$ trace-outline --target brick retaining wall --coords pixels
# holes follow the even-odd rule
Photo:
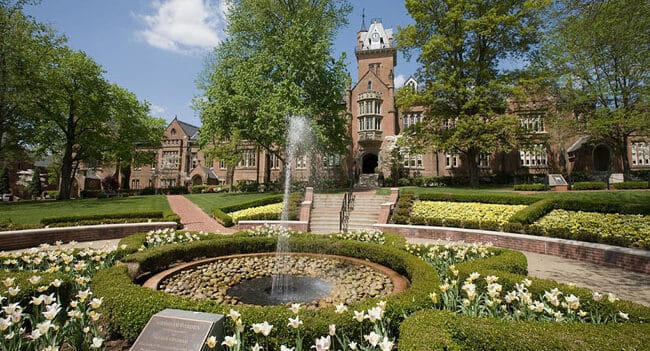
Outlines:
[[[481,230],[444,227],[385,224],[376,224],[375,228],[383,232],[397,233],[407,237],[451,241],[463,241],[468,243],[481,242],[485,243],[489,242],[498,247],[550,255],[594,263],[606,266],[612,266],[640,273],[650,274],[650,251],[646,250],[620,247],[601,244],[554,238]]]
[[[14,250],[35,247],[45,243],[49,244],[53,244],[57,241],[61,241],[65,243],[72,241],[88,241],[117,239],[122,238],[135,233],[147,232],[153,230],[168,228],[177,228],[177,222],[150,222],[144,223],[108,224],[71,227],[62,227],[0,232],[0,251]]]

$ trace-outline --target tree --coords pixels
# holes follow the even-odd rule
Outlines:
[[[0,195],[3,194],[10,193],[11,189],[10,190],[9,175],[9,169],[5,166],[3,166],[0,170]]]
[[[420,149],[425,146],[452,153],[459,153],[468,166],[471,186],[479,186],[479,154],[513,150],[518,145],[522,131],[516,117],[506,113],[506,99],[514,96],[518,77],[498,68],[502,60],[514,58],[525,59],[534,44],[538,43],[542,11],[549,1],[545,0],[456,0],[406,0],[406,7],[416,23],[400,29],[397,35],[398,47],[410,55],[415,51],[419,52],[418,61],[421,65],[417,74],[420,79],[426,82],[426,89],[421,93],[404,88],[398,93],[397,102],[400,109],[405,110],[414,105],[423,105],[427,107],[422,123],[413,128],[409,139],[411,148]]]
[[[650,107],[648,103],[650,84],[650,56],[648,52],[650,40],[650,4],[646,1],[624,0],[564,0],[559,2],[553,27],[544,46],[543,62],[551,71],[557,74],[556,95],[563,96],[565,112],[580,112],[582,130],[598,141],[603,141],[610,146],[615,155],[621,162],[626,179],[630,179],[630,166],[627,154],[630,137],[636,135],[648,137],[650,130]]]
[[[231,3],[227,17],[227,38],[215,50],[198,81],[198,86],[204,93],[194,101],[202,119],[201,136],[201,148],[219,147],[220,143],[209,144],[215,135],[225,140],[230,140],[235,130],[242,139],[251,142],[270,153],[280,154],[277,149],[284,147],[288,116],[297,115],[311,116],[317,138],[341,154],[346,148],[346,119],[343,113],[344,107],[342,103],[346,77],[344,58],[335,59],[331,56],[330,49],[336,29],[346,22],[345,16],[349,13],[350,7],[346,0],[289,0],[279,1],[251,0],[236,0]]]
[[[32,177],[28,187],[29,193],[32,197],[32,199],[35,199],[41,196],[42,192],[43,192],[42,187],[40,176],[40,172],[38,167],[36,167],[33,171]]]
[[[58,49],[54,63],[46,68],[42,74],[43,86],[37,90],[32,98],[39,118],[36,134],[37,140],[43,151],[52,154],[62,153],[61,163],[59,199],[68,199],[77,167],[82,160],[87,165],[98,165],[107,146],[111,144],[112,134],[105,132],[110,130],[110,101],[108,93],[111,87],[103,77],[103,69],[85,54],[64,47]]]
[[[131,166],[137,167],[146,164],[151,164],[155,157],[156,150],[160,147],[166,122],[162,119],[151,117],[149,113],[149,104],[145,102],[140,102],[133,93],[115,84],[111,84],[109,92],[110,106],[110,129],[105,132],[112,134],[110,143],[102,157],[103,162],[110,162],[116,166],[114,177],[118,179],[121,173],[122,184],[117,186],[129,190],[130,182]]]
[[[31,110],[31,93],[39,82],[40,70],[51,62],[53,52],[65,39],[57,35],[48,27],[38,23],[24,14],[22,10],[24,6],[35,3],[37,1],[21,0],[14,1],[6,0],[0,0],[0,163],[7,163],[13,160],[25,158],[27,151],[27,146],[33,142],[34,119]]]

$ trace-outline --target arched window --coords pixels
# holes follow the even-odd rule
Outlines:
[[[370,81],[368,81],[367,88],[368,91],[372,90],[372,82]]]

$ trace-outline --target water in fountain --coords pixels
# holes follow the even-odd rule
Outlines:
[[[283,225],[283,229],[278,238],[274,273],[272,282],[271,295],[275,298],[285,301],[294,289],[292,286],[292,276],[288,274],[286,267],[290,266],[288,262],[290,258],[288,254],[290,252],[288,236],[288,231],[285,224],[288,220],[289,204],[289,200],[291,189],[291,182],[292,178],[291,167],[296,156],[305,152],[311,145],[313,138],[310,122],[305,116],[293,116],[288,118],[287,141],[285,151],[285,163],[284,171],[285,178],[283,204],[281,219]]]

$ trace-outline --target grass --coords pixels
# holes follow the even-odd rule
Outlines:
[[[0,207],[0,220],[5,219],[10,219],[13,223],[20,224],[39,224],[41,219],[45,217],[51,217],[75,215],[90,215],[106,213],[115,213],[143,211],[171,210],[165,196],[163,195],[153,195],[149,196],[136,196],[114,199],[87,199],[63,201],[49,201],[29,202],[3,203]]]
[[[184,196],[201,208],[206,214],[212,214],[213,210],[218,207],[223,207],[254,200],[266,197],[270,195],[270,193],[204,193],[202,194],[188,194]]]

